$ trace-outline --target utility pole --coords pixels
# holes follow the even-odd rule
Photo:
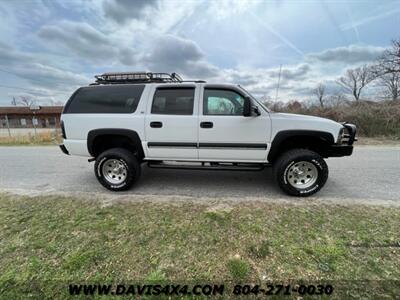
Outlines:
[[[281,72],[282,68],[282,64],[280,64],[279,72],[278,81],[276,92],[275,102],[277,102],[279,90],[280,84]]]
[[[35,112],[33,112],[32,123],[32,124],[34,128],[34,134],[36,138],[37,133],[35,121],[36,123],[37,119],[35,117]]]
[[[10,138],[11,136],[10,128],[9,123],[8,116],[6,113],[5,118],[6,122],[9,135]]]
[[[30,107],[30,111],[31,109],[33,113],[32,122],[34,128],[35,138],[37,134],[36,124],[35,124],[37,121],[36,115],[36,111],[40,110],[40,106],[35,105],[31,105]]]

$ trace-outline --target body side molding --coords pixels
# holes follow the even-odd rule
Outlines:
[[[200,143],[199,146],[200,150],[202,148],[233,148],[252,149],[267,149],[268,145],[267,144],[255,143]]]
[[[176,148],[197,148],[197,143],[185,142],[148,142],[147,145],[149,148],[154,147],[167,147],[165,148],[171,147]]]
[[[179,142],[148,142],[147,147],[164,147],[183,148],[187,148],[210,149],[215,149],[213,148],[221,149],[234,148],[234,149],[238,148],[245,149],[261,149],[265,150],[268,146],[267,144],[253,143],[203,143]]]

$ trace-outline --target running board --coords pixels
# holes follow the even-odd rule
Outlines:
[[[151,168],[168,169],[172,169],[195,170],[210,170],[233,171],[261,171],[268,165],[264,164],[239,163],[219,163],[215,162],[195,163],[186,163],[186,164],[166,162],[159,162],[161,161],[153,162],[149,161],[147,166]]]

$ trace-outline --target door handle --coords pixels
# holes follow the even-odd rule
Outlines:
[[[213,128],[213,122],[201,122],[200,125],[201,128]]]
[[[157,122],[150,122],[150,127],[155,128],[162,128],[163,125],[162,122],[161,122],[155,121]]]

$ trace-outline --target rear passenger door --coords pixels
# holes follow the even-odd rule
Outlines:
[[[180,84],[171,86],[167,85],[159,85],[154,87],[151,93],[152,97],[148,104],[145,122],[146,145],[147,157],[150,159],[175,159],[179,160],[183,159],[198,160],[198,151],[197,147],[198,139],[198,130],[197,126],[198,118],[198,104],[199,92],[194,85],[184,85]]]

